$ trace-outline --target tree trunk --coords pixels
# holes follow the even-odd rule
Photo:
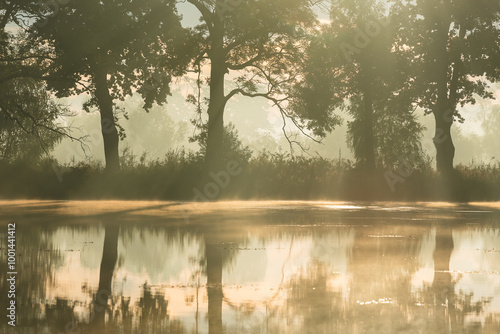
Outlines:
[[[103,137],[104,148],[106,168],[107,171],[117,171],[120,169],[119,160],[119,143],[118,132],[115,123],[113,111],[113,100],[109,92],[107,77],[107,71],[104,69],[99,69],[94,73],[95,95],[100,112],[101,120],[101,129]]]
[[[214,244],[206,239],[207,277],[208,312],[209,320],[209,333],[222,333],[222,303],[223,299],[222,284],[222,275],[223,263],[222,259],[223,251],[221,245]]]
[[[453,122],[453,116],[450,112],[450,106],[448,82],[448,69],[449,63],[447,46],[448,42],[448,34],[450,22],[443,22],[438,25],[438,35],[436,39],[436,44],[434,49],[436,60],[436,68],[437,100],[433,111],[436,126],[435,135],[433,139],[436,150],[436,169],[446,178],[452,176],[453,172],[453,161],[455,152],[455,148],[452,141],[451,132],[451,126]]]
[[[436,165],[437,169],[443,176],[448,177],[453,174],[453,162],[455,153],[455,149],[451,135],[451,128],[453,121],[450,115],[447,115],[447,110],[439,110],[434,112],[436,128],[433,140],[436,150]]]
[[[209,55],[211,63],[210,88],[210,99],[208,111],[209,120],[208,121],[208,132],[205,162],[208,171],[217,172],[222,168],[223,164],[222,158],[224,127],[223,117],[226,101],[224,90],[224,85],[225,75],[227,71],[225,59],[225,55],[223,42],[224,28],[222,20],[217,18],[218,16],[214,14],[214,27],[211,36],[211,49]]]

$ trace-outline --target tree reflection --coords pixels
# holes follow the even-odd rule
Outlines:
[[[48,328],[57,333],[65,333],[70,332],[77,328],[78,325],[75,321],[75,302],[66,299],[56,298],[56,302],[45,305],[45,314]]]
[[[45,300],[47,289],[54,284],[54,278],[52,274],[55,268],[61,265],[62,261],[62,257],[60,251],[54,248],[50,236],[52,231],[43,230],[39,228],[27,228],[17,223],[16,258],[16,287],[17,321],[16,329],[21,331],[28,328],[37,330],[41,330],[52,320],[45,316],[45,320],[39,321],[44,311],[43,301]],[[7,238],[5,234],[1,233],[0,249],[3,249],[0,253],[0,294],[2,296],[0,305],[4,311],[8,304],[7,292],[9,288],[7,278],[7,257]],[[8,328],[6,320],[1,323],[0,329]],[[47,313],[51,309],[46,309]]]
[[[310,333],[335,333],[344,328],[348,309],[346,301],[341,291],[332,289],[328,282],[332,279],[331,270],[325,266],[318,263],[314,263],[291,279],[288,297],[286,302],[287,318],[291,319],[302,320],[300,325],[290,321],[287,328],[293,332]]]
[[[450,269],[450,260],[454,249],[453,232],[451,228],[442,227],[437,229],[435,238],[436,244],[433,256],[434,264],[434,278],[431,285],[425,286],[423,292],[423,298],[427,312],[427,317],[428,321],[425,324],[425,329],[430,332],[459,333],[466,331],[468,333],[483,333],[482,326],[467,325],[464,320],[468,314],[479,314],[483,312],[484,308],[489,301],[487,300],[481,300],[477,302],[472,302],[473,293],[466,294],[460,291],[457,293],[455,285],[461,277],[460,275],[455,277]]]
[[[416,307],[411,294],[411,277],[418,270],[419,266],[416,256],[422,242],[423,232],[414,226],[396,226],[373,227],[366,229],[358,230],[355,239],[352,258],[350,262],[349,270],[352,277],[352,282],[350,287],[347,326],[347,331],[356,331],[360,333],[397,333],[401,332],[412,333],[410,322],[412,310]]]
[[[289,290],[286,303],[287,319],[296,319],[295,323],[289,322],[286,329],[291,332],[316,333],[413,333],[408,323],[412,310],[416,308],[411,295],[411,276],[419,268],[415,257],[420,245],[422,232],[412,227],[401,230],[391,226],[390,230],[370,228],[356,229],[353,243],[345,244],[338,248],[337,254],[328,254],[333,260],[342,261],[341,256],[347,257],[347,272],[342,276],[334,270],[335,262],[327,263],[325,255],[322,262],[311,262],[290,280]]]
[[[112,294],[112,280],[118,256],[118,247],[119,225],[110,224],[105,226],[105,234],[103,248],[103,252],[100,269],[98,290],[94,298],[93,308],[90,319],[92,325],[99,329],[105,329],[105,316],[108,309],[108,301]],[[95,319],[91,318],[95,315]]]
[[[134,303],[131,303],[131,299],[112,292],[112,281],[118,257],[118,245],[119,225],[107,225],[105,228],[105,235],[102,260],[100,270],[99,285],[98,290],[94,298],[94,303],[93,312],[95,312],[95,319],[89,328],[91,333],[97,332],[110,333],[114,332],[119,333],[141,333],[145,332],[156,333],[184,333],[184,328],[180,321],[170,319],[168,312],[168,301],[161,290],[154,289],[147,281],[141,287],[141,298]],[[107,313],[109,321],[105,321]]]
[[[206,259],[207,267],[206,266],[207,277],[208,313],[209,323],[209,334],[215,334],[222,333],[222,303],[223,299],[222,282],[223,256],[223,249],[220,244],[217,244],[215,240],[210,240],[210,238],[206,238]]]
[[[228,223],[224,223],[217,227],[216,223],[208,228],[203,227],[201,231],[205,244],[205,252],[207,284],[208,310],[209,334],[220,334],[226,332],[223,323],[222,317],[223,313],[222,309],[224,297],[222,280],[223,272],[223,268],[233,261],[237,255],[238,250],[226,246],[244,243],[246,238],[243,227],[235,224]]]
[[[433,257],[434,261],[434,278],[430,290],[434,297],[434,302],[436,306],[443,306],[443,311],[438,310],[438,314],[443,315],[439,317],[444,321],[441,323],[437,322],[437,326],[445,328],[449,328],[451,332],[456,331],[458,322],[456,309],[455,282],[453,281],[452,274],[450,270],[450,261],[454,246],[451,227],[446,229],[438,229],[436,235],[436,245]]]
[[[51,251],[36,252],[38,259],[32,254],[23,259],[21,302],[26,303],[36,298],[42,300],[22,308],[24,319],[29,319],[38,332],[73,333],[203,333],[217,334],[237,332],[274,333],[416,333],[497,333],[499,321],[496,314],[485,315],[485,324],[469,323],[467,317],[472,314],[483,314],[488,300],[474,301],[472,293],[463,293],[457,284],[461,277],[450,262],[455,247],[463,248],[463,243],[444,223],[437,228],[405,224],[357,226],[333,233],[331,227],[298,228],[280,227],[252,230],[247,226],[219,223],[199,225],[185,229],[158,225],[151,228],[135,227],[129,231],[135,237],[129,244],[122,242],[128,231],[114,220],[92,233],[87,231],[76,238],[104,237],[101,257],[99,245],[94,248],[96,261],[86,269],[95,285],[83,291],[83,297],[73,296],[75,289],[69,289],[70,297],[63,298],[43,289],[54,275],[60,275],[53,265],[60,257],[48,240],[23,231],[24,243],[28,242]],[[198,309],[198,289],[204,285],[199,281],[202,274],[207,277],[206,297],[202,287],[202,306]],[[433,259],[434,270],[422,271],[421,254],[426,254],[429,266]],[[206,311],[205,328],[198,329],[199,310]],[[420,275],[426,276],[423,287],[418,288],[414,278]],[[35,292],[36,296],[24,296],[25,286]],[[85,286],[85,279],[77,280],[73,284]],[[119,290],[122,275],[131,279],[123,279],[123,291]],[[484,241],[484,234],[478,231],[480,241]],[[79,227],[71,227],[68,232],[74,233]],[[67,234],[63,234],[60,242],[66,242]],[[63,272],[61,281],[71,276]],[[492,248],[497,238],[487,244]],[[197,290],[193,295],[195,277]],[[196,312],[192,304],[196,297]],[[259,262],[260,256],[267,260]]]

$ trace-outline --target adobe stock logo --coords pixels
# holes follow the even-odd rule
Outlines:
[[[230,183],[232,177],[239,175],[242,171],[241,167],[237,161],[231,160],[226,165],[226,170],[220,171],[218,173],[210,172],[209,175],[214,182],[207,182],[203,188],[203,192],[196,188],[192,190],[195,194],[194,201],[208,201],[217,198],[219,195],[221,190],[227,187]]]
[[[352,61],[353,54],[359,54],[361,50],[369,46],[374,38],[381,34],[383,29],[389,25],[389,21],[385,18],[384,19],[373,21],[368,22],[365,24],[364,31],[359,27],[355,27],[355,34],[353,40],[354,45],[346,42],[341,42],[340,47],[345,57],[348,61]]]
[[[231,183],[231,178],[236,176],[240,174],[243,170],[238,162],[234,160],[230,160],[226,165],[226,169],[218,172],[219,173],[210,172],[209,175],[213,182],[206,183],[201,192],[198,188],[194,188],[193,191],[195,195],[192,200],[192,204],[186,209],[181,206],[179,210],[186,223],[190,224],[190,212],[196,208],[198,202],[207,202],[211,200],[217,199],[220,194],[221,190],[227,187]]]

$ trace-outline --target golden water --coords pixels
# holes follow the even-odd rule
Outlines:
[[[0,331],[20,333],[304,333],[500,333],[500,209],[497,204],[403,203],[292,202],[234,202],[200,203],[101,201],[0,201],[0,232],[2,253],[0,259],[2,310],[6,310],[7,223],[16,222],[17,274],[16,290],[17,324],[15,331],[2,320]]]

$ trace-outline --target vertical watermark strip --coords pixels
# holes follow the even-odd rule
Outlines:
[[[8,290],[7,295],[9,301],[7,309],[7,318],[9,319],[8,324],[14,327],[16,326],[16,274],[17,276],[16,267],[16,228],[15,223],[9,223],[8,226],[7,237],[8,235],[7,246],[8,250],[7,273]]]

